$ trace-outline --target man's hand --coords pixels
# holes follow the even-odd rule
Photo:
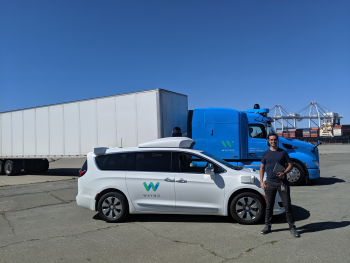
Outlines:
[[[261,182],[261,187],[264,191],[266,188],[266,186],[264,182]]]
[[[284,177],[285,173],[284,172],[280,172],[276,174],[277,177],[282,178]]]

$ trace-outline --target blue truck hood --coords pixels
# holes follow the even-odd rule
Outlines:
[[[318,148],[315,149],[315,152],[311,152],[311,150],[315,147],[312,144],[297,140],[287,138],[279,137],[279,147],[285,149],[289,154],[292,153],[296,152],[303,153],[310,156],[311,157],[318,162],[319,162],[319,155]],[[295,149],[289,149],[286,147],[287,146],[290,145],[293,147],[299,147]],[[285,144],[286,145],[284,146],[283,144]]]

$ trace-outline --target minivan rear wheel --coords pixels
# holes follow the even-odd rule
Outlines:
[[[230,206],[230,212],[233,218],[239,223],[244,224],[248,224],[248,225],[257,223],[263,219],[265,212],[265,207],[266,205],[263,199],[257,194],[250,192],[245,192],[239,194],[232,199]]]
[[[98,211],[101,218],[106,221],[111,223],[115,223],[120,222],[127,216],[128,212],[128,206],[126,198],[121,194],[116,192],[111,192],[104,194],[100,199],[98,203]]]

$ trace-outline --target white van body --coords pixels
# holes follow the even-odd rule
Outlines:
[[[192,214],[201,214],[226,216],[230,214],[230,203],[238,193],[253,193],[264,198],[264,191],[260,188],[259,173],[252,169],[225,166],[225,161],[202,151],[190,149],[194,143],[193,139],[181,137],[160,139],[139,145],[139,147],[127,148],[99,148],[87,155],[87,172],[78,179],[78,194],[76,198],[77,205],[94,211],[98,210],[97,203],[102,194],[112,190],[123,194],[126,198],[128,203],[128,210],[130,214],[153,213]],[[141,156],[163,154],[171,154],[172,169],[168,171],[148,171],[130,170],[101,170],[96,162],[96,157],[122,153],[132,153]],[[197,160],[204,160],[217,170],[214,175],[181,171],[181,167],[177,170],[177,156],[191,156]],[[280,197],[277,193],[274,209],[274,215],[280,214],[284,212]],[[191,159],[190,168],[206,162],[196,162]],[[249,224],[249,218],[241,222]],[[260,205],[261,211],[265,205]],[[198,172],[202,168],[195,168]]]

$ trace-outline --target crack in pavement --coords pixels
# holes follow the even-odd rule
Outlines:
[[[50,195],[58,200],[63,202],[64,204],[66,201],[62,199],[57,196],[56,196],[50,192],[49,191],[49,195]],[[73,200],[72,199],[72,201],[73,201]]]
[[[61,203],[51,204],[37,206],[28,208],[20,209],[16,210],[4,211],[2,212],[13,212],[24,211],[33,209],[38,208],[57,205],[67,204],[73,202],[75,202],[75,200],[70,200],[72,201],[65,201]]]
[[[290,239],[294,239],[294,237],[284,238],[278,240],[268,241],[270,242],[265,242],[261,244],[259,244],[255,247],[251,248],[249,248],[235,257],[228,258],[219,255],[213,251],[204,247],[204,244],[200,243],[190,242],[176,240],[169,237],[167,237],[160,235],[145,227],[139,224],[135,223],[137,225],[148,231],[154,235],[154,236],[164,238],[177,243],[189,244],[194,245],[198,245],[204,250],[215,256],[220,258],[223,259],[222,263],[226,262],[229,260],[235,260],[237,259],[246,253],[248,253],[259,247],[263,245],[270,244],[274,245],[276,243],[280,241]]]
[[[3,217],[7,222],[12,231],[12,234],[15,235],[14,228],[11,224],[9,220],[6,216],[6,213],[2,213],[1,211],[1,214]]]
[[[94,232],[111,228],[121,227],[123,225],[116,225],[114,226],[110,226],[102,228],[94,229],[95,230],[90,230],[83,232],[75,234],[68,235],[64,235],[48,237],[40,239],[32,239],[24,240],[12,243],[2,246],[0,246],[0,249],[5,248],[10,246],[27,242],[38,241],[48,240],[58,238],[64,238],[68,237],[77,236],[88,233],[93,232]]]
[[[257,246],[250,248],[249,248],[243,252],[238,255],[237,257],[225,259],[222,263],[227,262],[229,260],[236,260],[242,256],[247,253],[249,253],[259,247],[267,244],[271,244],[273,245],[278,242],[281,241],[290,239],[294,239],[294,237],[290,237],[288,238],[284,238],[277,240],[270,241],[262,243],[263,244],[258,244]]]
[[[65,179],[55,180],[51,180],[40,182],[29,183],[25,184],[20,184],[23,186],[27,186],[35,184],[46,183],[62,182],[63,181],[75,180],[78,178],[63,178]],[[1,185],[0,187],[7,187],[14,186],[18,186],[18,184],[13,184],[11,185]]]
[[[55,189],[56,190],[41,191],[33,193],[27,193],[12,195],[1,195],[0,198],[3,197],[11,197],[15,196],[28,195],[42,193],[49,193],[51,192],[64,190],[71,189],[77,189],[77,187],[67,187],[69,188]]]
[[[135,224],[149,232],[153,234],[154,236],[170,240],[170,241],[178,243],[194,245],[198,245],[204,250],[215,256],[223,259],[225,260],[228,259],[224,257],[219,255],[216,253],[204,247],[204,244],[200,243],[192,242],[181,241],[173,239],[172,238],[160,235],[145,227],[135,222],[134,224]]]

